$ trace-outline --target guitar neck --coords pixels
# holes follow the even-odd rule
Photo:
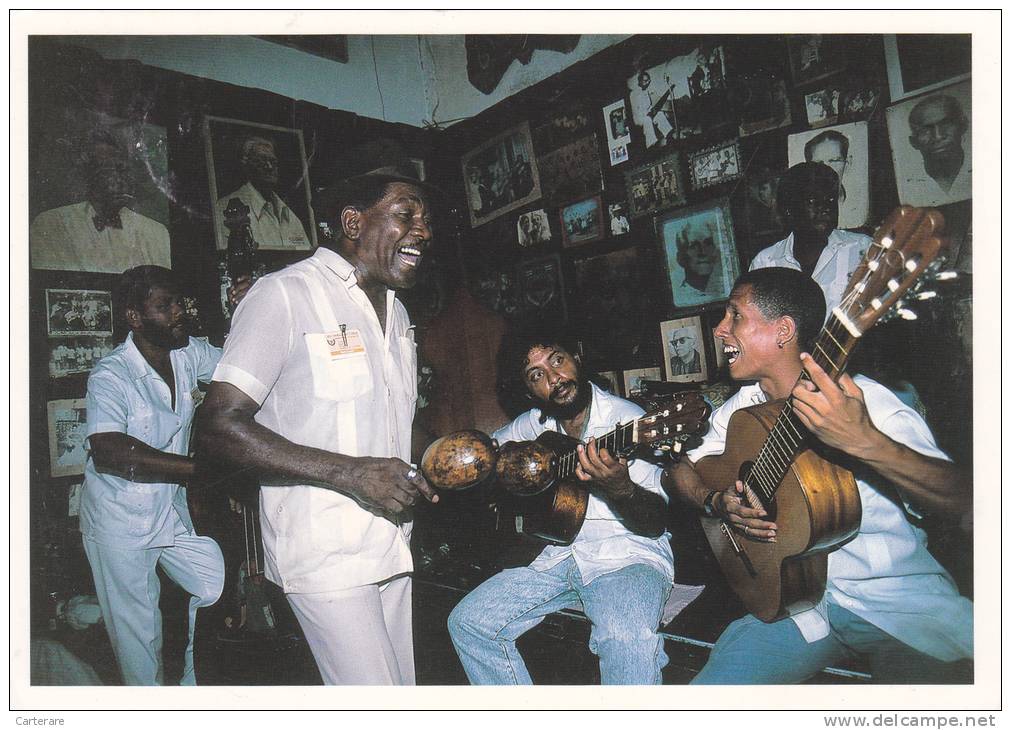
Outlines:
[[[748,486],[767,503],[771,501],[782,480],[797,454],[804,448],[809,434],[794,411],[792,396],[785,404],[761,449],[747,478]],[[811,351],[813,360],[836,382],[841,376],[859,340],[837,317],[834,313],[819,334]],[[802,372],[800,380],[810,380],[806,372]]]
[[[617,426],[614,430],[593,440],[599,450],[606,448],[611,454],[622,454],[636,443],[636,426],[638,418],[626,424]],[[578,464],[578,453],[575,448],[559,456],[558,469],[558,479],[564,479],[574,475]]]

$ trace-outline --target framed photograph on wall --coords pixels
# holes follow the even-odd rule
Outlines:
[[[772,232],[779,232],[782,228],[782,224],[779,218],[776,199],[780,173],[768,169],[764,169],[753,175],[749,174],[746,184],[747,196],[748,227],[752,237]]]
[[[250,230],[259,250],[306,251],[316,247],[316,230],[311,201],[311,188],[303,139],[301,130],[207,115],[204,120],[204,139],[212,209],[214,213],[216,246],[220,250],[226,249],[229,231],[225,224],[224,213],[231,200],[238,200],[249,209]]]
[[[113,325],[111,292],[90,290],[47,289],[45,293],[49,337],[60,337],[86,335],[112,335]]]
[[[598,142],[596,134],[591,134],[538,157],[538,164],[542,197],[547,201],[555,203],[593,194],[602,190],[603,184]]]
[[[564,322],[567,317],[560,257],[555,254],[550,256],[520,262],[517,266],[517,283],[519,291],[519,310],[524,313],[545,312]]]
[[[604,224],[603,207],[601,199],[599,195],[571,203],[561,208],[559,214],[562,233],[562,247],[570,247],[599,240],[604,236]]]
[[[85,335],[83,336],[54,338],[50,340],[48,369],[50,377],[57,378],[73,374],[90,372],[100,360],[111,353],[114,348],[112,336],[102,336]]]
[[[896,102],[911,96],[922,94],[969,78],[971,71],[971,57],[972,43],[970,34],[946,34],[940,37],[936,34],[885,34],[883,40],[891,102]]]
[[[758,72],[751,75],[747,75],[736,80],[731,96],[736,102],[739,119],[739,133],[742,137],[789,125],[792,121],[792,113],[785,80],[773,77],[769,72]]]
[[[741,162],[739,145],[736,139],[698,151],[689,154],[689,168],[692,187],[697,190],[717,185],[739,178],[743,173],[743,167]]]
[[[630,123],[628,116],[626,104],[624,98],[602,108],[608,145],[610,164],[614,166],[628,159],[628,146],[631,142]]]
[[[633,397],[641,394],[644,390],[643,381],[662,381],[662,370],[659,366],[626,370],[623,371],[623,380],[625,397]]]
[[[680,157],[677,152],[625,172],[625,176],[630,216],[634,219],[661,210],[685,203],[685,190],[680,165]]]
[[[622,396],[621,385],[621,371],[611,370],[609,371],[597,371],[598,378],[604,383],[597,383],[602,387],[609,392],[615,395]]]
[[[85,445],[87,423],[85,398],[48,401],[47,408],[51,476],[59,477],[83,474],[87,456]]]
[[[535,201],[541,197],[540,179],[536,162],[528,123],[524,122],[482,143],[462,157],[462,170],[469,206],[471,225],[477,227],[510,211]]]
[[[542,209],[522,213],[517,220],[517,239],[520,246],[525,247],[550,241],[551,235],[549,220],[546,212]]]
[[[709,379],[709,365],[707,357],[702,322],[699,316],[663,321],[660,326],[660,330],[663,349],[666,378],[668,382],[703,382]]]
[[[900,203],[916,206],[944,205],[972,198],[972,122],[971,81],[966,81],[920,96],[907,99],[888,108],[886,117]]]
[[[839,228],[856,228],[867,223],[870,209],[869,186],[868,122],[856,122],[793,134],[788,137],[788,161],[790,166],[803,162],[820,162],[832,168],[839,177],[840,185],[838,198],[839,208]]]
[[[32,116],[38,123],[33,124],[29,136],[29,153],[32,169],[32,184],[28,186],[29,250],[32,269],[118,273],[141,264],[171,267],[171,246],[168,228],[169,208],[167,192],[173,190],[168,170],[166,127],[119,119],[87,110],[63,93],[51,93],[47,102],[33,106]]]
[[[801,86],[819,80],[843,70],[845,66],[845,39],[839,36],[818,34],[810,35],[789,35],[787,40],[790,66],[795,86]]]
[[[731,219],[729,201],[722,199],[685,210],[675,211],[659,217],[656,222],[658,236],[664,249],[673,303],[676,308],[696,307],[726,300],[740,268]]]

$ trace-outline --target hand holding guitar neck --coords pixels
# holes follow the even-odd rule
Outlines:
[[[858,458],[865,458],[881,443],[874,437],[881,434],[872,423],[864,401],[863,392],[847,374],[843,374],[837,383],[822,369],[808,353],[802,353],[801,358],[803,366],[810,379],[802,378],[792,392],[794,412],[817,439],[826,445]]]
[[[616,458],[602,446],[598,448],[596,440],[592,440],[589,444],[577,446],[578,463],[575,473],[579,481],[593,481],[602,493],[616,499],[628,498],[634,491],[636,486],[629,476],[626,459]]]

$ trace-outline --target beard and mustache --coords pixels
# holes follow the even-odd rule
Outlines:
[[[553,418],[557,421],[563,421],[572,419],[584,410],[589,404],[592,397],[592,390],[587,379],[582,377],[575,380],[570,380],[560,383],[553,388],[547,401],[538,399],[541,412],[542,422],[549,417]],[[560,393],[565,391],[569,386],[577,389],[575,397],[567,403],[558,403],[555,399]]]

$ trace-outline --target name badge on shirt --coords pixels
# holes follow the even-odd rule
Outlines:
[[[205,393],[195,386],[190,392],[190,396],[193,403],[194,407],[196,407],[200,405],[204,399]]]
[[[365,347],[358,329],[347,329],[342,331],[325,333],[324,337],[329,351],[330,359],[334,361],[365,353]]]

